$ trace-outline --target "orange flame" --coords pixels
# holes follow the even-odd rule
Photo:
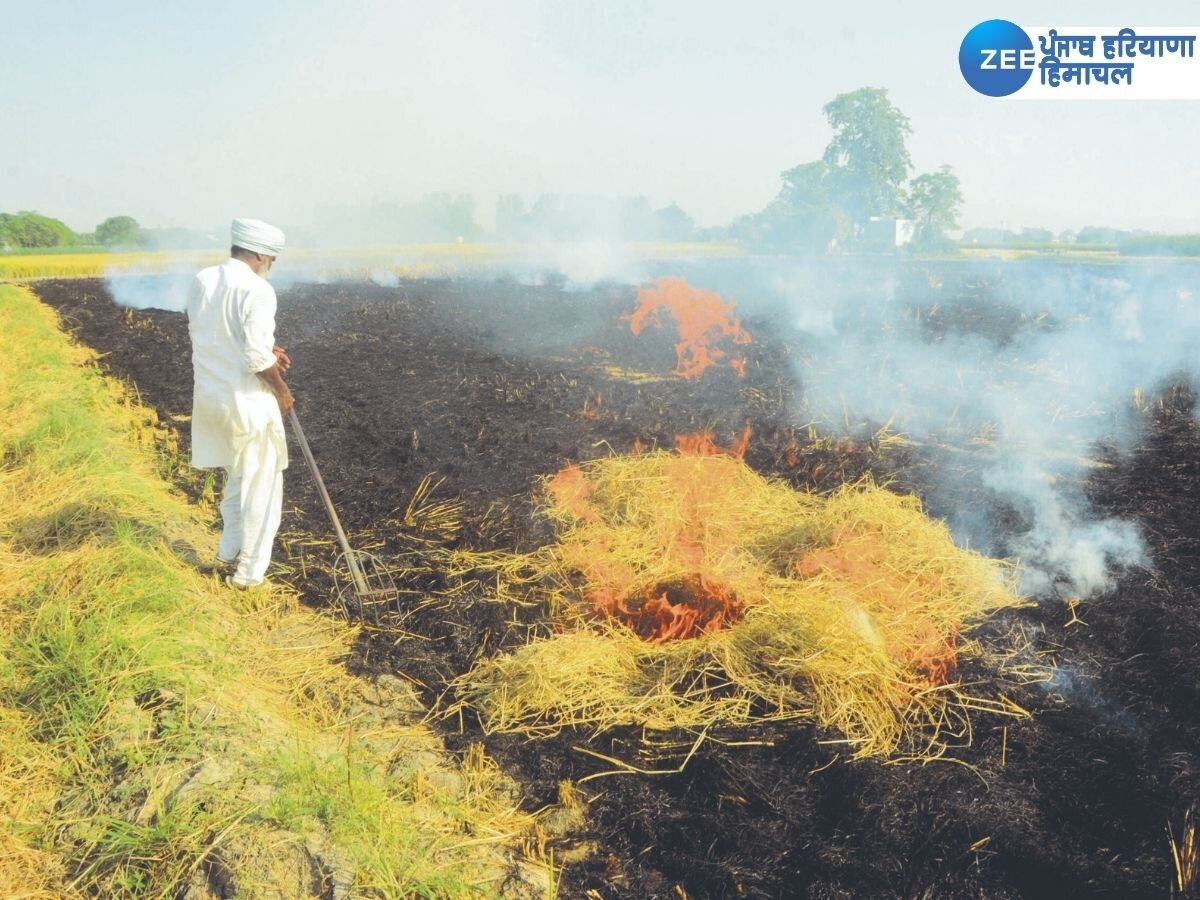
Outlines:
[[[595,486],[581,465],[567,465],[546,483],[546,489],[553,506],[574,516],[583,528],[595,528],[592,539],[576,544],[565,544],[561,549],[563,565],[581,572],[588,587],[583,596],[592,612],[606,619],[622,622],[647,641],[658,642],[697,637],[727,627],[741,618],[744,605],[705,560],[705,544],[711,537],[703,517],[698,513],[685,515],[679,528],[658,551],[682,574],[663,582],[647,584],[632,564],[615,557],[610,551],[605,519],[594,505]],[[699,509],[711,492],[709,483],[698,475],[693,465],[683,464],[671,470],[670,477],[688,509]]]
[[[598,522],[600,518],[588,501],[595,487],[586,478],[581,468],[577,465],[570,465],[560,470],[547,484],[547,489],[555,505],[561,507],[583,521]]]
[[[742,605],[726,586],[708,583],[701,575],[689,575],[677,581],[652,587],[632,596],[618,596],[612,593],[591,597],[593,604],[600,611],[627,624],[643,639],[653,643],[697,637],[729,626],[739,619],[743,611]]]
[[[677,323],[680,340],[676,343],[677,363],[674,373],[688,379],[698,378],[708,367],[726,362],[740,378],[745,376],[745,357],[712,346],[720,339],[728,338],[737,346],[751,343],[751,335],[744,330],[734,312],[733,301],[726,302],[715,292],[692,287],[682,278],[660,278],[651,285],[640,288],[637,297],[638,305],[629,318],[631,330],[635,336],[648,326],[661,327],[660,310],[666,309]]]
[[[799,451],[799,446],[796,440],[794,429],[788,428],[788,442],[785,448],[785,460],[788,467],[795,468],[799,463],[800,458]]]
[[[723,447],[715,443],[714,435],[710,430],[689,434],[675,435],[676,446],[681,454],[696,456],[714,456],[727,455],[742,460],[749,446],[752,433],[751,425],[747,422],[740,433],[738,439],[728,447]]]

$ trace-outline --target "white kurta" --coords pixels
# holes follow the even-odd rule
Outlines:
[[[223,467],[226,471],[225,493],[220,507],[224,526],[217,556],[238,563],[233,579],[243,586],[261,583],[270,562],[271,550],[280,521],[282,498],[282,470],[288,465],[287,442],[274,390],[256,374],[275,364],[274,343],[276,296],[273,288],[240,260],[231,259],[224,264],[200,271],[191,289],[187,308],[193,352],[194,390],[192,425],[192,464],[201,468]]]
[[[232,259],[199,272],[189,293],[187,308],[194,374],[191,461],[198,468],[232,467],[251,441],[266,435],[276,446],[279,470],[287,467],[287,441],[274,390],[255,374],[275,364],[273,350],[277,299],[273,287],[240,260]]]

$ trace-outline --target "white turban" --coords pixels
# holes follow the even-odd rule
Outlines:
[[[284,248],[285,238],[283,231],[263,221],[246,218],[239,218],[232,221],[231,234],[232,244],[252,252],[273,256],[278,256]]]

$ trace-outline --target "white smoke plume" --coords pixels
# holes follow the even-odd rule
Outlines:
[[[157,309],[181,312],[185,310],[188,291],[199,267],[188,264],[173,264],[164,271],[154,271],[115,267],[108,270],[105,277],[106,286],[115,302],[122,306],[140,310]]]
[[[979,505],[992,500],[1010,505],[1027,527],[1001,549],[1019,558],[1026,593],[1086,596],[1109,588],[1122,568],[1147,562],[1136,523],[1098,516],[1089,506],[1082,486],[1101,440],[1128,449],[1136,434],[1132,400],[1196,369],[1200,310],[1184,286],[1185,272],[1157,262],[1127,267],[1031,262],[998,264],[959,263],[944,272],[958,287],[945,289],[930,265],[928,287],[914,292],[910,277],[922,264],[908,264],[908,283],[900,284],[899,267],[858,282],[855,292],[839,292],[824,272],[802,267],[774,277],[773,291],[785,299],[793,328],[800,334],[797,373],[802,384],[802,414],[838,431],[886,424],[936,453],[946,471],[934,474],[934,493],[942,489],[946,518],[960,541],[994,553],[985,510],[962,505],[964,481],[971,481]],[[973,280],[992,286],[961,297],[954,292]],[[980,270],[963,279],[971,264]]]

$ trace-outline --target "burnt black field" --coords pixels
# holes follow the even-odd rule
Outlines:
[[[595,849],[564,869],[563,897],[1165,897],[1176,881],[1167,837],[1200,796],[1200,441],[1191,380],[1184,375],[1150,384],[1127,443],[1094,445],[1078,486],[1097,514],[1125,517],[1139,524],[1148,558],[1121,571],[1114,587],[1084,600],[1076,623],[1059,592],[985,623],[979,637],[1001,647],[1017,629],[1041,664],[1058,667],[1049,683],[1013,684],[979,660],[957,674],[1004,693],[1033,714],[1025,720],[976,715],[974,741],[948,762],[849,761],[818,726],[792,725],[710,736],[679,773],[606,777],[584,783],[589,815],[581,832],[557,838],[560,858],[591,841]],[[443,478],[438,495],[464,503],[463,529],[453,540],[478,549],[531,547],[549,536],[533,509],[537,479],[570,463],[641,445],[673,447],[675,435],[710,429],[718,443],[729,444],[747,423],[753,429],[746,464],[801,488],[825,491],[869,473],[895,490],[918,493],[931,515],[952,518],[964,505],[979,510],[995,546],[1017,541],[1029,522],[971,475],[968,452],[929,444],[878,447],[869,434],[814,443],[803,418],[805,338],[727,270],[711,271],[704,285],[733,296],[750,334],[745,378],[718,367],[691,381],[672,376],[675,334],[668,328],[630,334],[635,286],[610,282],[582,290],[511,280],[408,279],[388,287],[368,283],[296,284],[280,289],[277,340],[290,352],[296,408],[352,541],[397,564],[408,603],[403,629],[364,629],[350,666],[363,674],[398,672],[420,686],[429,705],[446,702],[446,684],[481,656],[526,640],[537,610],[512,611],[420,564],[423,536],[406,532],[402,511],[425,475]],[[38,281],[33,288],[111,373],[129,381],[168,424],[190,414],[192,369],[184,314],[122,309],[101,280]],[[873,263],[891,269],[892,302],[907,310],[929,346],[964,333],[1001,348],[1053,320],[1029,316],[1004,266]],[[666,749],[654,760],[639,757],[639,733],[565,733],[545,741],[482,733],[470,716],[439,721],[448,746],[459,751],[476,740],[523,786],[530,810],[555,802],[559,782],[612,769],[578,747],[664,769],[678,766],[694,735],[658,736]],[[331,584],[319,571],[330,529],[296,447],[287,475],[280,577],[291,582],[313,608],[332,608]],[[845,316],[869,316],[873,281],[861,273],[844,284]],[[833,268],[818,277],[833,285],[846,274]]]

